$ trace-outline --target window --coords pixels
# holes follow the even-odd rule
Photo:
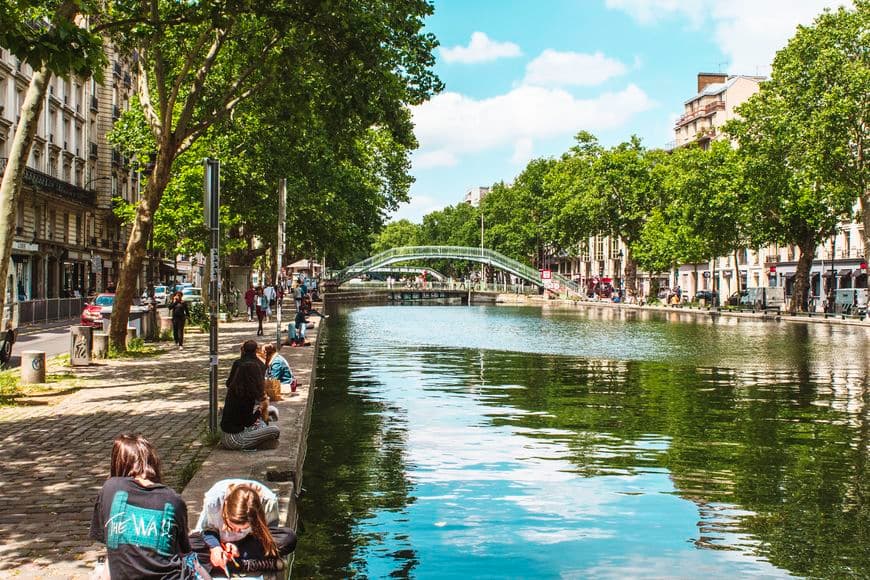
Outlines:
[[[601,236],[595,236],[595,260],[604,260],[604,238]]]
[[[69,213],[64,213],[63,226],[63,241],[67,244],[69,241],[69,233],[70,219]]]
[[[53,239],[54,231],[56,224],[56,214],[55,210],[50,210],[48,216],[48,221],[46,229],[46,239]]]
[[[38,238],[42,238],[43,224],[43,214],[42,207],[38,205],[34,206],[34,236]]]
[[[73,243],[78,244],[83,244],[82,219],[82,214],[77,213],[75,217],[75,235]]]

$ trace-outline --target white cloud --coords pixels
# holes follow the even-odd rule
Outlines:
[[[514,165],[521,166],[525,166],[533,157],[533,152],[534,144],[532,140],[528,138],[522,138],[514,143],[514,150],[511,161]]]
[[[448,151],[440,150],[426,153],[424,152],[415,153],[413,157],[413,164],[416,169],[423,169],[437,167],[451,167],[456,165],[458,161],[455,155]]]
[[[407,219],[412,222],[417,223],[421,222],[423,216],[434,211],[442,209],[446,204],[435,199],[434,197],[426,195],[413,195],[408,203],[401,205],[395,213],[391,217],[391,221],[397,221],[403,219]]]
[[[571,86],[593,86],[601,84],[611,78],[624,74],[627,70],[625,65],[619,61],[605,56],[600,51],[593,54],[586,54],[574,52],[561,52],[550,49],[546,49],[536,58],[527,65],[524,84],[548,87]]]
[[[489,62],[501,58],[517,57],[522,55],[520,48],[517,44],[510,42],[498,42],[491,39],[483,32],[473,32],[468,46],[457,45],[451,48],[443,47],[439,49],[441,56],[446,62],[473,63]]]
[[[708,23],[719,46],[729,60],[728,72],[735,74],[768,74],[776,51],[785,46],[799,24],[808,24],[827,7],[852,4],[843,0],[732,0],[725,2],[718,0],[606,0],[607,7],[625,12],[640,23],[649,24],[668,18],[679,17],[687,19],[692,26],[697,28]]]
[[[650,109],[654,104],[644,91],[631,83],[621,91],[604,93],[594,98],[578,99],[565,90],[530,86],[521,86],[499,96],[478,100],[453,92],[442,93],[413,110],[416,135],[421,145],[421,152],[415,157],[414,166],[418,168],[418,160],[457,160],[460,155],[513,146],[515,158],[531,151],[532,143],[537,140],[563,136],[570,136],[583,129],[595,132],[622,126],[636,114]]]

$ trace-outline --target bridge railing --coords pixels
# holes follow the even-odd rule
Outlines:
[[[545,286],[538,270],[493,250],[485,248],[446,246],[404,246],[387,250],[348,267],[335,274],[332,278],[341,284],[362,273],[394,263],[416,259],[446,259],[469,260],[489,264],[509,272],[538,286]],[[551,277],[569,291],[582,295],[583,289],[575,282],[555,273]]]

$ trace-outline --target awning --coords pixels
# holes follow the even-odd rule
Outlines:
[[[836,276],[837,274],[837,270],[824,270],[822,274],[822,277],[828,278],[832,276]]]
[[[784,276],[786,280],[794,278],[796,276],[796,272],[787,272]]]
[[[863,269],[857,268],[852,271],[852,275],[855,277],[861,276],[867,274],[867,271]]]
[[[851,269],[842,269],[838,271],[838,275],[841,277],[850,277],[854,274],[853,273]]]

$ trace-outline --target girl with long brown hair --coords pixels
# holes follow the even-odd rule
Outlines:
[[[194,550],[207,557],[212,567],[232,571],[254,572],[283,569],[284,557],[295,549],[296,535],[290,528],[278,526],[278,503],[276,494],[266,486],[256,481],[239,479],[218,481],[205,495],[203,511],[191,536],[191,544]]]

